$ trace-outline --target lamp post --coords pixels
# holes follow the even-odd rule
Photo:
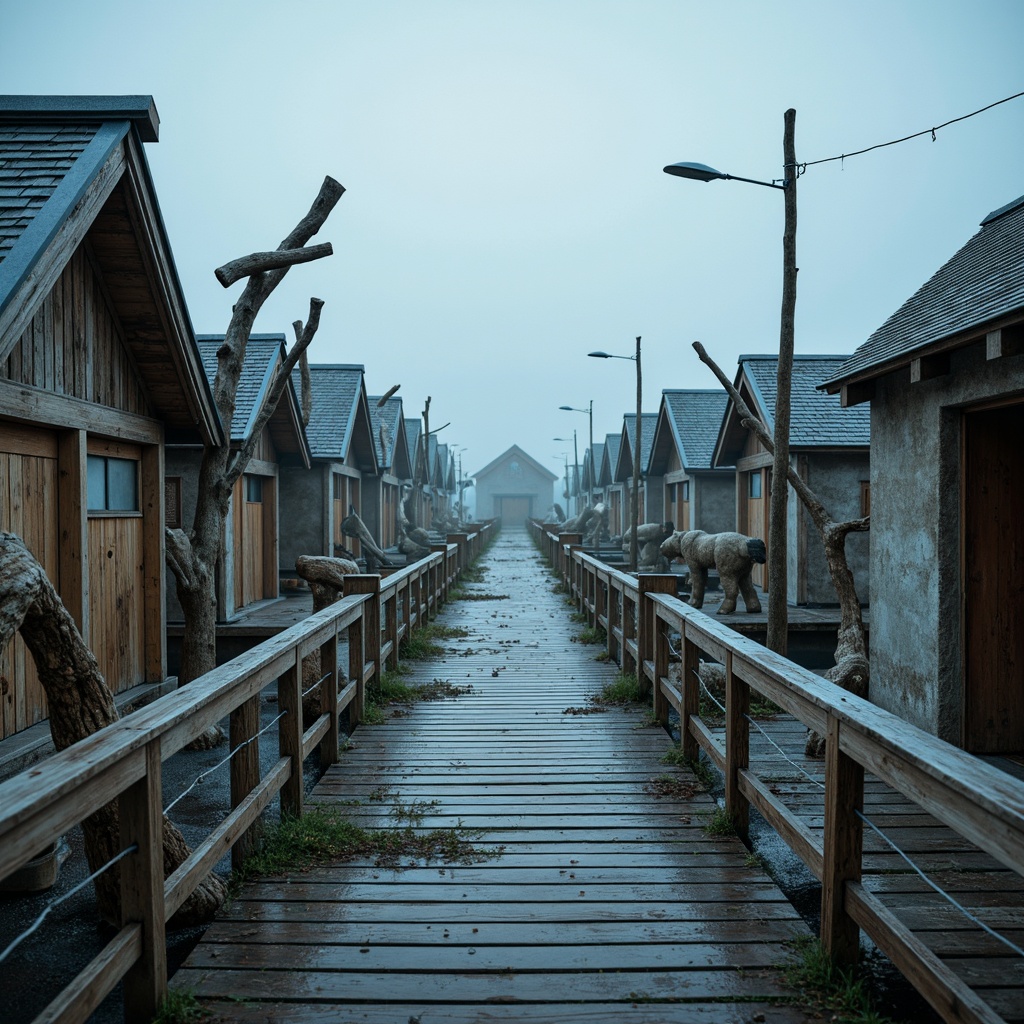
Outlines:
[[[639,523],[639,489],[642,416],[641,337],[637,335],[635,355],[631,356],[616,355],[598,351],[587,353],[590,357],[606,359],[611,358],[627,359],[636,362],[636,420],[634,444],[632,486],[631,519],[630,562],[629,568],[631,572],[636,572],[638,567],[638,540],[637,535]]]
[[[459,505],[459,519],[462,523],[466,522],[464,506],[462,463],[462,453],[469,449],[466,447],[460,447],[455,453],[458,457],[458,483]]]
[[[563,477],[565,485],[563,495],[566,499],[568,509],[569,488],[568,471],[568,459],[567,452],[564,452],[560,455],[551,456],[553,459],[557,459],[561,458],[563,461]]]
[[[588,409],[579,409],[565,405],[560,406],[559,409],[565,411],[573,411],[589,415],[589,445],[591,472],[590,486],[588,490],[588,505],[592,502],[593,498],[594,484],[594,469],[593,465],[594,457],[593,430],[593,401],[591,398]]]
[[[788,643],[787,574],[787,508],[791,404],[790,399],[794,344],[794,321],[797,283],[796,244],[798,167],[795,154],[795,109],[788,109],[784,116],[784,155],[782,182],[768,182],[726,174],[700,163],[678,163],[666,166],[663,171],[676,176],[707,182],[714,180],[737,180],[782,190],[784,194],[785,221],[783,244],[783,288],[780,323],[780,338],[773,440],[774,449],[770,498],[768,540],[768,616],[766,646],[785,656]]]
[[[576,503],[575,514],[578,515],[580,511],[579,505],[580,501],[579,471],[578,452],[576,430],[573,431],[574,461],[574,479],[573,484],[575,489]],[[569,439],[557,437],[552,440],[568,443]]]

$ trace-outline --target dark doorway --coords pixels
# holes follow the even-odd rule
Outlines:
[[[532,496],[525,496],[520,495],[516,496],[495,496],[496,513],[501,517],[503,528],[521,528],[525,525],[526,519],[532,514]]]
[[[1024,403],[979,411],[968,411],[964,417],[964,521],[962,546],[964,629],[964,748],[977,753],[1008,753],[1024,751]]]

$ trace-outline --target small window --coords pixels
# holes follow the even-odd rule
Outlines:
[[[756,471],[749,475],[749,489],[748,494],[751,499],[760,499],[762,496],[762,475],[760,471]]]
[[[667,493],[667,498],[668,502],[673,503],[676,501],[676,484],[672,483],[667,485],[666,489]]]
[[[333,499],[339,501],[343,500],[343,480],[341,474],[333,474]]]
[[[246,501],[250,503],[261,503],[263,499],[263,479],[257,476],[245,475],[245,491]]]
[[[139,512],[138,485],[138,464],[135,460],[93,455],[87,455],[87,506],[89,511],[104,511]]]
[[[690,481],[686,480],[681,483],[681,500],[685,502],[690,501]]]
[[[181,495],[182,477],[165,477],[164,489],[165,526],[170,529],[180,529],[182,524]]]
[[[870,516],[871,510],[871,500],[870,481],[860,481],[860,499],[861,517],[865,517]]]

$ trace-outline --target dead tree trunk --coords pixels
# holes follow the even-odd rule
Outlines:
[[[45,573],[21,539],[12,533],[0,533],[0,651],[18,631],[32,656],[47,699],[51,732],[55,749],[62,750],[120,719],[114,701],[95,659]],[[118,806],[115,800],[82,821],[86,854],[91,872],[100,868],[120,851]],[[209,921],[228,895],[220,877],[209,874],[172,919],[172,926],[189,926]],[[99,876],[95,883],[99,912],[109,923],[120,925],[120,868],[116,865]],[[165,817],[163,821],[164,878],[177,869],[191,852],[179,830]]]
[[[313,614],[338,601],[342,593],[346,575],[359,574],[359,567],[353,559],[322,556],[299,556],[296,562],[296,573],[309,583],[313,598]],[[321,677],[322,669],[320,650],[316,649],[303,659],[303,720],[307,725],[319,716],[321,707],[320,690],[317,684]]]
[[[866,639],[860,603],[845,551],[846,537],[852,532],[867,532],[870,526],[870,516],[844,522],[835,522],[816,494],[792,467],[788,466],[788,480],[810,516],[821,537],[831,578],[839,600],[841,617],[835,656],[836,665],[828,671],[826,678],[859,696],[867,697],[870,675]],[[743,425],[751,429],[769,452],[773,452],[773,441],[764,424],[753,414],[736,389],[698,341],[693,345],[700,358],[713,372],[726,389],[734,403]],[[808,753],[821,755],[823,741],[812,732],[808,742]]]
[[[218,368],[213,388],[214,400],[226,435],[223,444],[205,448],[200,471],[197,506],[191,532],[167,530],[167,562],[175,578],[177,593],[185,618],[179,681],[182,685],[213,669],[216,663],[216,606],[215,577],[232,490],[252,456],[261,435],[288,384],[290,374],[311,343],[318,327],[322,300],[311,299],[307,323],[295,322],[296,340],[272,379],[267,400],[258,414],[249,436],[236,448],[231,447],[230,436],[238,386],[250,333],[260,308],[292,265],[332,254],[330,244],[302,248],[321,227],[345,190],[328,176],[308,213],[274,252],[252,254],[218,268],[217,277],[225,287],[244,276],[249,280],[233,308],[225,339],[217,352]]]

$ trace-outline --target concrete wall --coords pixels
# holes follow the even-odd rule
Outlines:
[[[299,555],[332,555],[330,546],[331,526],[329,519],[331,511],[332,481],[330,464],[316,463],[308,470],[303,467],[281,467],[279,475],[279,570],[284,576],[294,577],[296,560]]]
[[[664,476],[652,476],[641,479],[642,497],[643,505],[641,509],[642,515],[642,522],[648,523],[655,522],[659,523],[665,521],[664,484]]]
[[[838,605],[838,599],[832,582],[819,533],[803,505],[791,489],[788,508],[787,581],[788,600],[791,605],[806,602],[809,606]],[[807,456],[805,468],[798,456],[795,464],[800,464],[805,480],[818,496],[835,521],[841,521],[859,518],[861,514],[861,482],[870,479],[870,462],[868,454],[827,453]],[[870,546],[869,535],[865,533],[852,533],[847,536],[846,553],[861,602],[865,605],[869,599],[869,566]],[[802,549],[805,554],[806,593],[801,600],[797,592],[799,567],[798,560]]]
[[[1024,355],[985,361],[983,344],[953,353],[949,375],[910,385],[906,371],[879,380],[872,403],[870,640],[872,673],[870,697],[874,702],[949,742],[960,743],[963,695],[961,661],[960,574],[961,408],[1024,389]]]
[[[735,531],[736,525],[736,492],[735,474],[732,470],[697,474],[691,477],[691,527],[710,533]]]

